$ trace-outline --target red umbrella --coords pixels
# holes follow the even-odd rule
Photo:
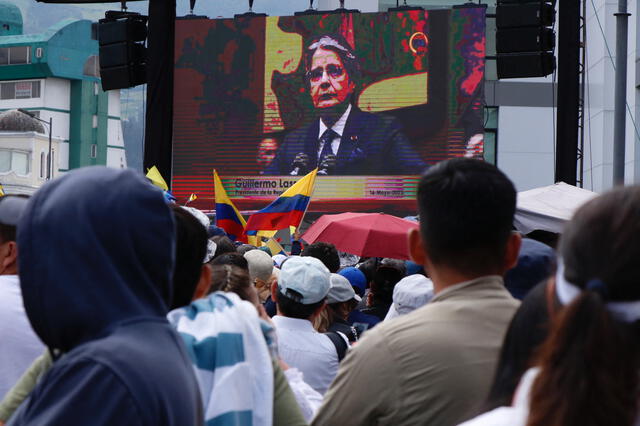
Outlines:
[[[367,257],[389,257],[399,259],[409,259],[408,239],[407,235],[410,230],[420,228],[417,223],[382,213],[344,213],[333,215],[323,215],[310,227],[302,237],[308,243],[319,241],[333,243],[337,249],[345,252]]]

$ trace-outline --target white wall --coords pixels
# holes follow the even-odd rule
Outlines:
[[[498,125],[497,158],[497,166],[508,175],[515,185],[517,190],[521,191],[554,183],[554,152],[553,148],[554,134],[553,118],[555,112],[553,108],[541,107],[514,107],[502,106],[499,108]]]
[[[52,134],[53,138],[60,138],[65,140],[69,140],[70,114],[68,113],[53,111],[42,109],[40,112],[40,118],[43,120],[48,122],[50,117],[52,118]],[[45,124],[45,134],[48,138],[48,130]],[[48,105],[43,105],[46,107]]]
[[[120,93],[120,90],[112,90],[108,92],[108,115],[114,117],[121,117]]]
[[[58,147],[58,156],[57,154],[58,169],[67,170],[69,169],[69,142],[61,142]],[[58,170],[55,171],[58,172]]]
[[[108,122],[107,144],[111,146],[120,146],[124,148],[124,144],[122,126],[121,120],[112,119],[108,119],[107,124]]]
[[[600,192],[612,187],[615,81],[616,19],[614,15],[617,11],[617,1],[607,0],[594,0],[587,2],[587,83],[585,98],[585,151],[584,168],[585,188]],[[628,5],[629,17],[629,31],[627,55],[627,92],[626,96],[629,109],[626,113],[625,183],[640,182],[640,163],[633,158],[636,154],[635,145],[639,140],[632,120],[637,122],[638,112],[636,105],[637,90],[635,86],[636,74],[636,54],[637,2],[629,1]]]
[[[71,88],[70,80],[55,78],[48,78],[44,80],[44,90],[43,105],[49,108],[58,109],[67,111],[70,110],[70,86]]]
[[[125,153],[125,149],[121,149],[108,147],[107,150],[107,166],[115,168],[126,168],[127,166]]]

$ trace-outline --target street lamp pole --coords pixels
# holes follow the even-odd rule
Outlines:
[[[47,180],[51,180],[52,162],[52,118],[50,115],[49,120],[49,144],[48,149],[49,153],[47,165]]]
[[[51,179],[52,161],[52,117],[50,116],[48,121],[43,120],[36,116],[31,112],[24,109],[20,108],[16,110],[34,119],[48,125],[49,135],[49,142],[47,162],[47,175],[46,179],[49,180]]]

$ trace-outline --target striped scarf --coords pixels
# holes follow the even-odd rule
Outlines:
[[[206,425],[271,426],[273,417],[273,368],[272,363],[273,329],[260,319],[254,306],[232,293],[216,292],[185,307],[170,312],[167,317],[182,337],[191,360],[197,377],[203,402]]]

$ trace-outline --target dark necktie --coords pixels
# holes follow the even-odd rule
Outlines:
[[[328,155],[333,154],[332,147],[332,142],[335,138],[340,136],[336,132],[329,128],[324,131],[319,140],[320,145],[322,145],[322,149],[320,155],[318,159],[318,166],[324,158]]]

